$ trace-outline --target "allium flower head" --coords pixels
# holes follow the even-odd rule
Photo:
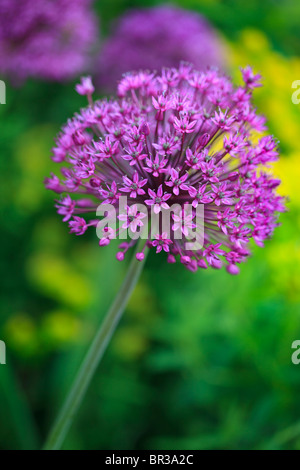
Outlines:
[[[53,175],[46,180],[46,187],[58,193],[65,193],[56,204],[58,211],[69,224],[72,232],[81,235],[91,226],[95,226],[100,219],[83,218],[84,213],[93,215],[98,207],[110,204],[108,218],[116,211],[120,227],[103,227],[99,246],[106,246],[130,227],[135,234],[145,229],[153,213],[162,217],[175,203],[179,207],[170,218],[169,232],[159,223],[144,241],[146,245],[167,256],[168,262],[173,263],[178,259],[191,271],[209,266],[219,269],[224,265],[231,274],[239,273],[238,265],[250,255],[249,244],[251,238],[261,247],[277,225],[277,213],[284,210],[283,199],[275,192],[280,181],[273,178],[268,168],[270,163],[277,159],[277,141],[265,133],[264,117],[258,115],[251,103],[252,90],[258,85],[259,76],[252,73],[249,68],[243,71],[245,86],[235,88],[230,79],[213,69],[200,73],[184,63],[177,69],[164,69],[160,75],[141,72],[125,76],[118,85],[118,99],[92,101],[90,83],[86,91],[91,104],[73,117],[62,129],[53,152],[53,160],[62,164],[62,178]],[[195,213],[200,206],[203,210],[203,242],[200,248],[190,249],[187,244],[195,230],[197,235],[198,222]],[[121,242],[117,259],[122,260],[129,248],[136,244],[137,239]],[[119,204],[121,196],[127,196],[127,212],[121,214]],[[143,251],[136,257],[141,260],[144,256]],[[257,137],[264,130],[264,137]]]
[[[125,14],[116,25],[113,32],[103,45],[95,72],[98,76],[97,81],[99,86],[109,91],[114,91],[117,82],[123,73],[130,71],[147,70],[160,70],[164,67],[178,67],[181,61],[186,61],[194,64],[197,69],[203,70],[208,66],[224,66],[224,49],[217,34],[205,19],[197,13],[188,11],[169,5],[146,9],[134,9]]]
[[[0,0],[0,72],[7,75],[16,81],[24,80],[28,77],[35,77],[58,81],[71,78],[83,72],[88,64],[88,60],[91,47],[97,38],[97,20],[91,8],[92,0],[40,0]]]

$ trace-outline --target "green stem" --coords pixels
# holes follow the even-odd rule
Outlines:
[[[142,270],[148,252],[148,248],[144,249],[145,257],[143,261],[138,261],[134,255],[123,283],[104,321],[100,327],[84,360],[75,379],[68,396],[60,413],[49,435],[43,450],[56,450],[60,449],[71,426],[99,363],[102,358],[131,295],[136,285]],[[145,240],[140,240],[136,252],[141,251],[141,245],[145,245]]]

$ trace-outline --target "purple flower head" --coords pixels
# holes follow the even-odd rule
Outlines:
[[[97,19],[91,8],[92,0],[57,0],[53,1],[45,0],[0,0],[0,71],[16,82],[22,81],[28,77],[34,77],[56,81],[67,80],[83,72],[89,64],[89,58],[91,47],[97,40]]]
[[[169,253],[170,250],[169,245],[173,244],[172,243],[172,241],[170,238],[169,240],[166,232],[164,232],[160,234],[157,234],[154,241],[152,241],[152,246],[155,247],[156,247],[156,253],[160,253],[163,250],[168,253]]]
[[[124,187],[119,190],[126,193],[130,193],[130,197],[135,199],[138,195],[144,195],[145,191],[142,189],[146,184],[148,182],[147,178],[145,179],[140,179],[138,172],[136,171],[133,176],[132,180],[126,176],[123,176]]]
[[[134,9],[125,14],[115,26],[114,30],[103,46],[99,56],[96,73],[98,85],[108,91],[114,91],[117,82],[123,74],[129,71],[148,70],[160,70],[164,67],[178,67],[182,60],[192,64],[199,70],[203,70],[208,66],[224,66],[224,52],[221,42],[216,33],[206,20],[197,13],[184,10],[174,6],[164,5],[149,9]],[[178,79],[183,78],[188,74],[188,65],[181,72],[181,77],[177,77],[171,70],[165,70],[161,78],[162,87],[176,86]],[[161,116],[159,108],[157,106],[157,120]],[[159,100],[164,101],[163,96]]]
[[[183,183],[188,179],[188,173],[186,173],[182,176],[180,177],[178,171],[172,168],[170,172],[170,181],[165,181],[166,186],[168,186],[172,188],[174,194],[178,196],[180,191],[180,190],[184,190],[188,191],[189,187]]]
[[[131,228],[129,229],[133,232],[137,232],[137,227],[141,227],[144,225],[142,221],[147,215],[138,211],[138,208],[136,204],[135,204],[131,206],[127,206],[127,210],[126,214],[121,214],[118,216],[119,220],[123,221],[124,222],[122,226],[123,229]]]
[[[167,193],[163,193],[163,189],[161,184],[156,191],[149,188],[148,193],[151,198],[152,199],[147,199],[144,201],[146,205],[150,206],[154,205],[154,213],[157,214],[163,209],[169,209],[169,206],[166,201],[171,198],[171,194]]]
[[[143,169],[149,173],[152,173],[154,177],[158,177],[160,173],[166,173],[167,169],[165,168],[168,162],[168,158],[161,159],[157,153],[154,159],[148,158],[146,160],[147,166]]]
[[[257,77],[247,68],[244,73],[245,87],[235,88],[230,79],[214,70],[199,72],[183,64],[178,69],[164,70],[161,75],[144,72],[129,74],[119,83],[118,93],[121,98],[94,102],[88,95],[90,104],[68,121],[57,138],[52,159],[62,165],[60,178],[52,174],[46,181],[46,187],[64,196],[56,204],[58,211],[69,224],[72,232],[78,235],[83,234],[89,226],[95,226],[95,220],[89,221],[98,208],[117,216],[120,228],[102,227],[99,246],[109,245],[111,239],[122,234],[128,228],[136,235],[143,235],[149,227],[153,212],[159,219],[175,208],[169,220],[169,231],[160,223],[146,233],[144,247],[154,248],[157,253],[168,252],[167,261],[173,263],[178,259],[191,271],[212,267],[219,270],[223,265],[231,275],[239,272],[238,265],[250,255],[249,244],[252,239],[259,247],[271,236],[277,224],[278,213],[284,210],[284,199],[275,193],[280,181],[272,177],[268,168],[269,163],[277,159],[276,140],[265,133],[264,119],[257,115],[251,101],[253,84]],[[203,242],[200,248],[191,249],[187,243],[201,224],[195,216],[199,208],[203,211]],[[121,261],[137,242],[137,238],[121,243],[116,258]],[[138,260],[144,259],[144,249],[136,255]],[[126,196],[127,203],[121,209],[121,201]],[[257,132],[264,132],[264,136],[257,139]],[[244,99],[237,99],[237,89],[240,95]],[[178,96],[180,96],[180,111],[178,107]]]
[[[184,206],[178,214],[174,213],[172,216],[174,223],[171,229],[175,232],[178,230],[187,237],[189,236],[190,232],[190,230],[196,228],[196,224],[193,222],[194,216],[193,212],[191,210],[187,210]]]

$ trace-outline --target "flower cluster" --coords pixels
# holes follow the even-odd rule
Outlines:
[[[197,13],[188,11],[172,6],[165,5],[147,9],[135,9],[130,11],[122,17],[116,25],[113,32],[103,45],[95,71],[98,86],[110,92],[115,90],[116,83],[124,72],[143,70],[160,70],[164,67],[178,67],[181,61],[186,61],[194,64],[195,68],[203,70],[208,66],[216,66],[220,67],[224,65],[224,48],[217,34],[206,20]]]
[[[91,8],[91,0],[58,0],[54,1],[44,0],[0,0],[0,71],[16,81],[21,81],[29,77],[35,77],[58,81],[71,78],[83,72],[86,68],[88,59],[92,44],[97,40],[97,20]]]
[[[176,203],[180,209],[173,214],[169,233],[158,224],[155,234],[150,233],[144,245],[167,253],[168,262],[173,263],[178,258],[191,271],[210,266],[218,269],[225,265],[228,272],[236,275],[239,271],[238,265],[247,259],[250,253],[248,246],[251,238],[261,247],[266,238],[270,237],[277,224],[277,213],[284,210],[283,199],[275,193],[280,181],[273,178],[268,169],[269,163],[277,159],[277,143],[272,136],[265,135],[259,138],[258,134],[265,130],[265,119],[257,113],[251,102],[252,90],[259,86],[260,76],[253,73],[250,66],[242,70],[244,86],[234,87],[230,79],[212,68],[202,72],[183,62],[178,69],[163,69],[160,75],[144,72],[126,75],[119,83],[117,99],[92,101],[93,86],[88,78],[82,80],[79,91],[87,95],[90,105],[74,116],[63,128],[57,139],[57,144],[53,151],[53,160],[61,164],[62,180],[53,175],[46,180],[46,187],[58,193],[65,193],[57,203],[58,212],[70,225],[72,232],[81,235],[91,226],[95,226],[99,220],[82,218],[83,213],[95,213],[98,205],[110,204],[118,211],[120,197],[126,195],[129,204],[125,214],[119,214],[120,225],[119,229],[108,226],[103,228],[99,245],[107,245],[114,236],[122,233],[129,227],[133,233],[146,229],[148,215],[153,212],[162,216]],[[197,232],[196,209],[203,207],[203,243],[199,249],[189,249],[187,243],[191,238],[191,231]],[[136,238],[122,243],[116,259],[122,260],[129,248],[136,244]],[[136,258],[143,259],[143,249]],[[143,213],[140,209],[141,205],[147,209]]]

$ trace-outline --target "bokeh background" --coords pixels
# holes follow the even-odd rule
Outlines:
[[[300,3],[296,0],[271,0],[246,2],[241,0],[183,0],[172,3],[203,14],[219,32],[227,52],[228,69],[238,81],[239,67],[250,64],[264,76],[264,86],[255,93],[257,108],[267,116],[270,131],[280,140],[281,161],[274,166],[274,171],[283,181],[281,192],[289,195],[288,211],[280,217],[281,225],[263,249],[256,248],[252,257],[242,268],[239,276],[230,276],[224,271],[208,270],[190,274],[182,265],[167,265],[160,256],[150,255],[141,279],[64,445],[64,449],[300,449],[300,367],[291,363],[291,343],[300,337],[300,192],[300,106],[292,103],[292,82],[300,79]],[[75,80],[59,84],[31,78],[16,87],[7,81],[6,105],[0,105],[1,205],[1,299],[0,338],[7,344],[7,365],[0,365],[0,449],[36,449],[40,447],[64,397],[83,355],[117,290],[126,270],[126,264],[115,261],[115,245],[99,249],[95,233],[80,238],[70,234],[53,207],[54,194],[44,189],[43,180],[55,167],[50,157],[54,137],[63,123],[86,102],[74,92]],[[158,5],[155,1],[99,0],[94,5],[103,37],[109,34],[115,21],[127,8]]]

